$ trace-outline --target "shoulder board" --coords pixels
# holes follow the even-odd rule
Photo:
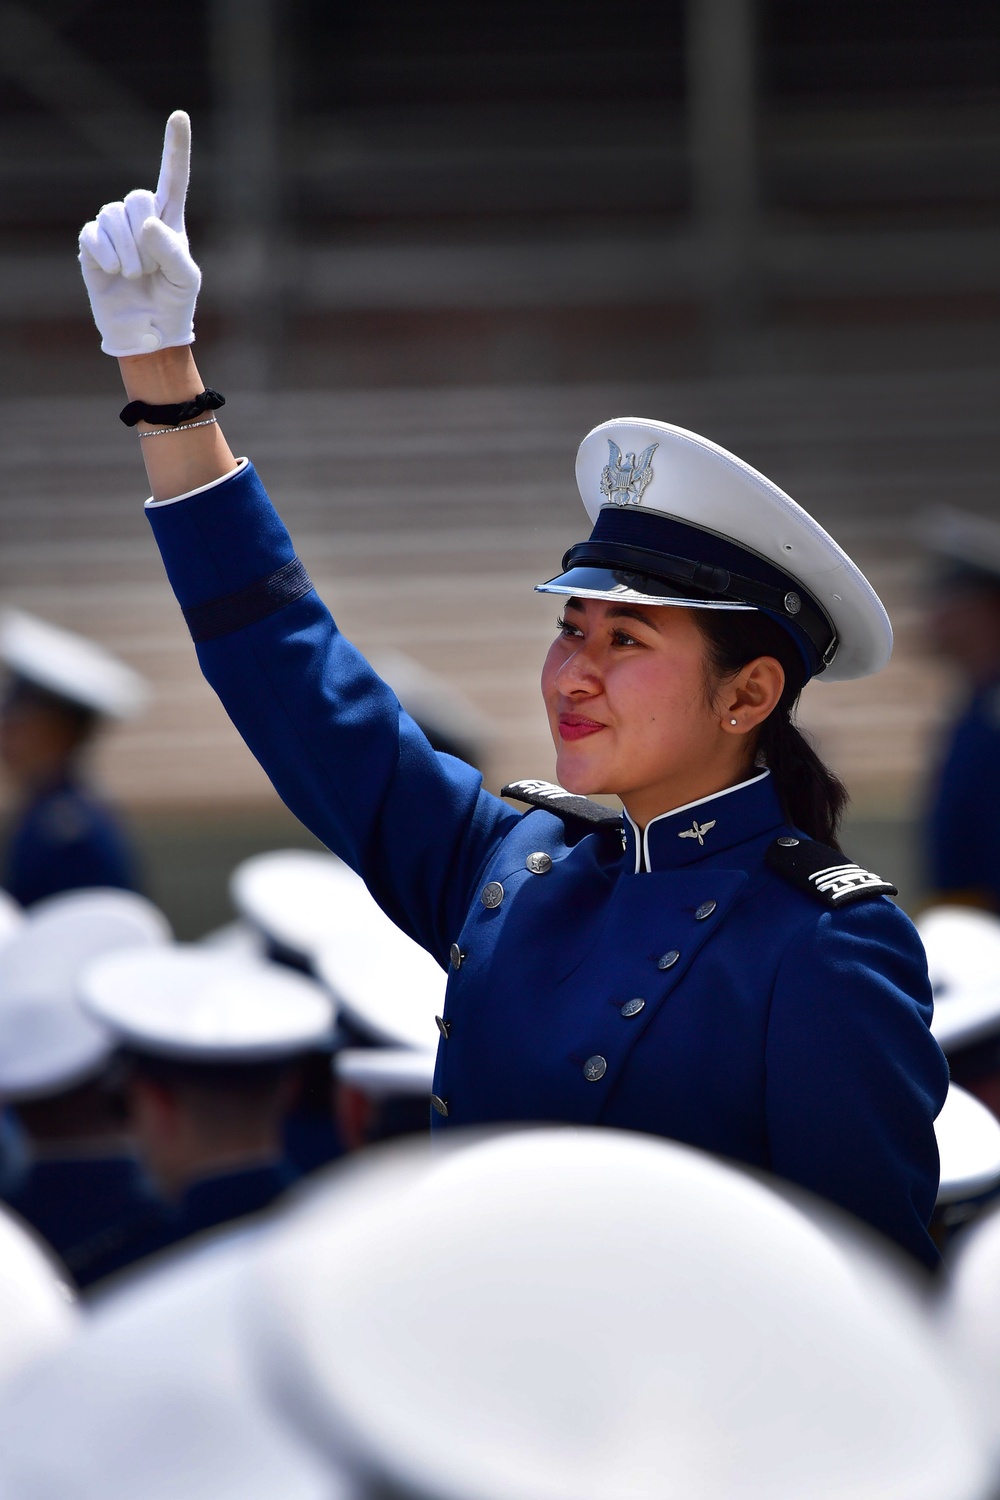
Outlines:
[[[528,779],[510,783],[501,788],[501,796],[508,797],[548,811],[564,818],[576,818],[594,825],[621,826],[621,814],[612,809],[585,797],[570,793],[557,785],[545,781]]]
[[[848,860],[840,853],[815,841],[784,836],[776,840],[767,851],[765,861],[769,868],[829,908],[838,908],[878,895],[896,896],[897,888],[874,873]]]

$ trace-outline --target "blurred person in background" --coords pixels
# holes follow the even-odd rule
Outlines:
[[[114,1041],[105,1027],[81,1011],[78,997],[79,973],[96,958],[123,949],[150,949],[167,944],[171,932],[160,912],[141,897],[126,892],[96,891],[61,896],[37,906],[24,925],[0,950],[0,1095],[19,1131],[21,1150],[2,1192],[7,1203],[39,1232],[67,1264],[81,1244],[148,1209],[153,1201],[150,1184],[139,1164],[128,1128],[120,1075],[114,1063]]]
[[[91,966],[83,977],[82,992],[86,1012],[115,1037],[124,1069],[128,1116],[140,1156],[163,1201],[81,1247],[69,1265],[83,1287],[190,1236],[268,1209],[298,1175],[282,1151],[282,1125],[293,1085],[295,1063],[302,1054],[330,1037],[332,1005],[316,983],[275,965],[177,946],[156,952],[119,955]]]
[[[920,536],[934,563],[926,629],[933,647],[955,667],[964,694],[960,710],[949,731],[933,783],[926,823],[928,872],[935,899],[977,905],[1000,913],[1000,524],[957,509],[943,507],[927,514],[920,524]]]
[[[375,1047],[343,1047],[333,1057],[334,1109],[345,1150],[352,1151],[377,1142],[426,1131],[429,1103],[433,1087],[435,1055],[415,1048]]]
[[[432,1100],[437,1128],[539,1119],[610,1125],[672,1137],[786,1176],[869,1222],[930,1267],[940,1258],[927,1232],[940,1172],[933,1123],[947,1093],[947,1065],[929,1030],[932,1006],[924,952],[889,883],[847,859],[836,840],[846,792],[795,727],[793,713],[805,681],[860,678],[882,669],[892,650],[891,624],[869,583],[826,532],[768,479],[706,439],[665,423],[623,418],[594,429],[581,444],[576,473],[594,532],[565,555],[562,574],[538,586],[565,601],[541,680],[562,786],[524,780],[504,790],[531,810],[520,814],[487,792],[468,765],[434,751],[396,697],[340,633],[316,593],[252,466],[232,455],[215,416],[222,398],[204,386],[189,350],[200,277],[183,230],[191,135],[186,115],[169,119],[159,186],[107,205],[81,233],[81,263],[105,352],[118,356],[153,493],[146,510],[208,678],[291,810],[364,879],[386,913],[450,972]],[[507,621],[485,596],[478,608],[502,635]],[[618,795],[625,815],[591,801],[583,792]]]
[[[137,860],[117,816],[89,787],[85,761],[105,723],[132,717],[145,702],[146,687],[139,675],[92,642],[20,611],[8,610],[0,621],[0,659],[9,673],[0,711],[0,762],[14,793],[15,811],[8,841],[2,884],[24,907],[61,891],[92,887],[138,889]]]

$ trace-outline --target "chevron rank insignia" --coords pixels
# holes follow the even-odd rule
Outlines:
[[[857,901],[880,895],[896,896],[897,888],[874,873],[848,860],[840,853],[815,841],[784,836],[776,840],[767,851],[765,861],[769,868],[829,908],[839,908]]]
[[[595,825],[612,825],[621,826],[621,814],[610,808],[579,795],[573,794],[555,784],[540,780],[527,779],[510,783],[501,789],[501,795],[543,809],[564,818],[573,817]]]

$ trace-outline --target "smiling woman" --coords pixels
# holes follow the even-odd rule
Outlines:
[[[289,808],[362,876],[388,915],[450,970],[432,1101],[438,1128],[523,1119],[598,1123],[666,1135],[788,1177],[865,1219],[930,1266],[937,1256],[927,1231],[939,1174],[933,1122],[947,1092],[947,1066],[929,1031],[931,1001],[923,950],[909,921],[887,898],[895,888],[847,860],[834,842],[843,791],[794,728],[790,715],[804,681],[858,677],[881,669],[891,652],[891,629],[878,597],[836,543],[776,485],[712,442],[664,422],[620,418],[592,431],[580,446],[576,477],[594,529],[565,555],[562,573],[538,587],[566,601],[541,680],[562,786],[526,780],[503,790],[530,809],[520,814],[486,791],[471,767],[435,751],[383,681],[342,635],[314,590],[251,464],[231,455],[189,350],[198,274],[182,226],[189,129],[186,115],[171,117],[158,193],[132,193],[83,229],[80,258],[105,351],[119,356],[154,495],[146,509],[207,677]],[[600,791],[620,796],[625,817],[587,799]]]

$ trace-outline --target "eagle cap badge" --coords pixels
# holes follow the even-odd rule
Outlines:
[[[647,446],[637,458],[633,451],[624,455],[616,442],[608,438],[609,460],[602,473],[600,491],[614,504],[620,506],[639,505],[646,489],[653,477],[652,458],[659,445],[657,441]]]

